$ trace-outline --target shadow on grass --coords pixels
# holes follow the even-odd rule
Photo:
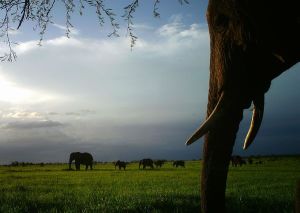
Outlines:
[[[155,200],[150,203],[142,203],[137,207],[134,209],[127,209],[123,211],[125,212],[140,212],[138,213],[147,212],[162,212],[171,213],[176,212],[187,213],[200,212],[200,200],[199,196],[191,196],[193,195],[187,196],[177,196],[179,195],[172,197],[172,199],[165,199],[167,200],[161,199]]]
[[[288,213],[293,212],[293,206],[294,206],[293,202],[285,200],[279,200],[275,198],[261,199],[263,198],[249,198],[251,197],[237,199],[236,197],[228,198],[226,200],[226,207],[228,212],[233,213],[284,213]]]
[[[86,203],[73,197],[71,192],[69,199],[55,200],[37,200],[27,199],[26,194],[18,196],[18,200],[14,200],[14,204],[6,205],[9,203],[3,202],[0,198],[0,212],[9,212],[6,210],[19,209],[16,212],[71,212],[130,212],[135,213],[154,212],[171,213],[175,212],[186,213],[200,212],[200,200],[199,196],[193,195],[178,195],[163,197],[158,197],[154,199],[147,200],[143,200],[134,204],[130,208],[126,204],[126,200],[115,202],[112,199],[107,202],[103,198],[90,203]],[[233,197],[227,199],[227,212],[232,213],[276,213],[293,212],[293,202],[282,201],[274,199],[266,199],[246,198],[242,200]],[[22,188],[21,190],[27,190]]]
[[[267,199],[255,198],[250,198],[238,199],[234,197],[226,199],[226,206],[227,212],[234,213],[289,213],[293,212],[294,208],[294,203],[291,201],[274,199],[272,198]],[[129,209],[125,211],[127,212],[177,212],[186,213],[201,212],[200,201],[200,196],[177,196],[179,195],[173,197],[173,199],[161,200],[156,200],[148,204],[142,204],[135,209]]]

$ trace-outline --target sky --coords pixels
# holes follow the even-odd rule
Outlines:
[[[132,51],[126,29],[126,23],[120,18],[123,6],[130,1],[110,1],[108,6],[114,9],[118,16],[121,27],[118,38],[107,38],[111,30],[108,24],[99,27],[94,12],[87,9],[83,18],[76,15],[71,19],[74,27],[71,31],[71,38],[66,38],[65,33],[63,9],[60,5],[56,7],[53,14],[57,14],[54,23],[50,25],[41,46],[37,46],[39,37],[38,32],[33,31],[31,23],[25,23],[21,29],[12,33],[11,37],[20,44],[14,47],[19,58],[13,63],[0,62],[0,164],[9,163],[13,161],[42,162],[67,162],[69,153],[75,151],[90,152],[96,161],[135,160],[148,157],[155,159],[201,159],[203,139],[189,147],[185,146],[185,141],[203,121],[206,111],[209,73],[209,37],[205,15],[207,1],[193,0],[187,5],[181,5],[177,2],[161,1],[159,8],[160,18],[153,18],[153,1],[141,1],[134,18],[134,32],[139,38]],[[242,150],[242,143],[248,128],[251,114],[250,110],[245,110],[244,116],[234,149],[234,154],[246,155],[285,154],[300,154],[300,102],[298,101],[300,93],[300,75],[296,73],[300,66],[296,65],[273,82],[270,90],[266,96],[266,106],[264,120],[256,140],[247,152]]]

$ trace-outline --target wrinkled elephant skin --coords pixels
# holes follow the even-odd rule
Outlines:
[[[205,135],[203,155],[203,167],[201,181],[201,206],[202,212],[225,212],[225,193],[228,167],[240,121],[242,120],[244,109],[248,108],[253,104],[253,114],[250,127],[244,143],[244,149],[247,149],[254,140],[262,121],[264,109],[264,96],[270,87],[271,81],[296,63],[300,61],[300,0],[275,1],[247,0],[209,0],[207,15],[210,37],[210,75],[207,114],[207,119],[187,142],[189,145]]]

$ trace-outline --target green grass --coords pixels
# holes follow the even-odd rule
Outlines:
[[[113,164],[98,164],[93,171],[66,171],[67,165],[55,165],[16,167],[0,167],[0,212],[118,212],[200,212],[200,206],[200,165],[199,161],[190,161],[186,163],[186,168],[173,168],[169,162],[160,169],[140,171],[137,164],[130,164],[126,171],[115,170]],[[247,165],[240,168],[230,168],[227,191],[227,206],[229,212],[293,212],[295,181],[300,178],[300,157],[285,157],[272,161],[265,159],[263,165]]]

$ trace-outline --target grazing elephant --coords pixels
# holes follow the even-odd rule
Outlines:
[[[261,161],[258,161],[254,164],[263,164],[263,161],[259,160]]]
[[[177,169],[178,166],[180,166],[185,168],[185,162],[181,160],[177,160],[179,161],[174,161],[173,164],[173,168],[175,165]]]
[[[300,61],[300,0],[277,1],[245,0],[209,0],[206,17],[207,16],[210,38],[210,75],[207,112],[207,119],[187,141],[187,146],[205,135],[205,140],[203,148],[203,165],[201,181],[201,208],[203,213],[210,212],[225,212],[225,193],[228,168],[239,124],[243,116],[243,110],[250,107],[253,102],[253,113],[250,127],[244,143],[244,150],[252,143],[262,122],[264,109],[264,95],[268,90],[273,79]]]
[[[115,170],[118,165],[119,169],[120,171],[122,167],[125,171],[127,163],[123,161],[118,160],[115,164]]]
[[[253,163],[253,162],[252,158],[248,158],[248,164],[252,165]]]
[[[69,161],[69,168],[71,171],[71,167],[72,161],[76,160],[75,161],[75,164],[76,170],[80,170],[80,164],[84,164],[86,166],[86,170],[87,170],[89,165],[91,170],[92,170],[93,162],[93,158],[91,154],[90,153],[86,153],[74,152],[70,154]]]
[[[154,168],[153,165],[153,160],[151,159],[142,159],[141,161],[140,159],[139,166],[139,170],[142,164],[143,166],[143,168],[144,170],[147,166],[153,169]]]
[[[167,161],[163,160],[158,160],[154,161],[154,163],[157,169],[159,166],[161,169],[162,165]]]
[[[241,157],[237,155],[238,156],[232,156],[231,158],[231,162],[233,167],[242,166],[244,164],[246,164],[246,161],[241,158]]]

